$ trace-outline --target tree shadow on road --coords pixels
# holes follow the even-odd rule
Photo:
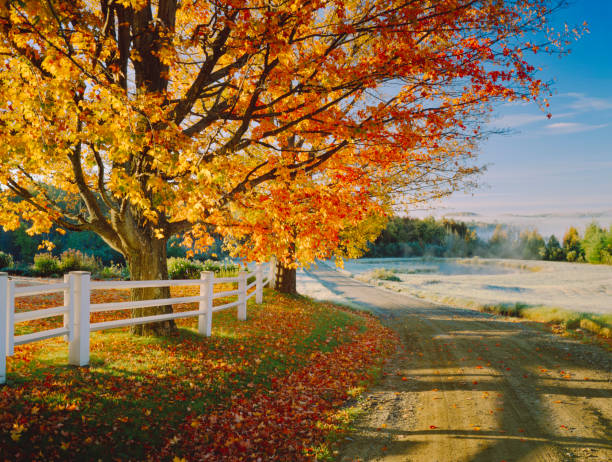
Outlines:
[[[551,335],[543,329],[523,322],[510,322],[492,315],[471,310],[439,306],[373,287],[331,271],[315,271],[308,273],[336,295],[376,313],[400,335],[405,349],[387,369],[388,375],[372,393],[389,397],[386,412],[392,413],[394,396],[409,394],[415,402],[415,411],[404,420],[389,418],[389,426],[376,427],[370,415],[357,424],[356,441],[343,446],[344,459],[357,455],[360,447],[364,452],[365,460],[404,457],[408,460],[470,461],[551,460],[582,460],[586,457],[594,457],[598,460],[612,460],[612,427],[608,416],[599,409],[611,401],[612,356],[592,345],[581,345],[570,339]],[[430,409],[433,421],[422,422]],[[452,403],[446,401],[463,398],[471,401]],[[460,421],[463,416],[477,422]],[[445,456],[442,446],[449,448]],[[488,423],[476,426],[481,421]]]

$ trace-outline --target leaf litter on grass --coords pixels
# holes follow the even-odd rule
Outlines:
[[[16,347],[14,356],[9,359],[9,385],[0,389],[0,445],[11,460],[120,460],[222,459],[309,460],[325,445],[327,431],[333,427],[339,409],[351,396],[351,390],[371,381],[381,361],[395,350],[397,338],[373,317],[334,306],[267,292],[264,305],[249,305],[247,322],[239,322],[233,309],[214,314],[212,338],[202,338],[195,333],[197,320],[193,319],[180,320],[178,335],[166,338],[132,337],[125,328],[91,335],[91,364],[83,369],[67,366],[67,346],[59,339]],[[42,300],[20,299],[18,311],[56,306],[59,300],[52,298]],[[96,295],[96,302],[125,300],[127,292],[108,291]],[[55,327],[61,318],[27,323],[25,328],[32,331]],[[97,313],[95,321],[115,319],[130,313]],[[172,290],[174,296],[190,295],[189,289]],[[188,305],[177,305],[175,311],[191,309]]]

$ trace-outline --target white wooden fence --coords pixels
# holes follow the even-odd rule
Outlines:
[[[13,355],[14,345],[21,345],[51,338],[64,336],[69,344],[69,364],[85,367],[89,362],[89,344],[90,332],[188,317],[198,317],[198,331],[201,335],[210,336],[212,327],[212,313],[237,306],[238,319],[246,320],[247,313],[246,308],[248,299],[254,296],[257,304],[262,302],[263,287],[267,284],[272,285],[274,280],[273,264],[264,278],[263,264],[258,264],[254,273],[255,280],[247,285],[248,272],[240,271],[237,277],[216,277],[213,272],[202,272],[200,280],[110,281],[91,281],[89,272],[75,271],[65,275],[63,282],[42,285],[16,286],[16,281],[8,277],[7,273],[0,272],[0,384],[6,383],[6,357]],[[199,296],[179,297],[138,301],[103,303],[91,304],[91,291],[99,289],[122,289],[168,287],[173,286],[199,286]],[[199,304],[197,310],[91,323],[90,313],[115,311],[194,302]],[[63,292],[63,306],[15,313],[15,299],[19,297]],[[29,334],[15,336],[15,324],[56,316],[63,316],[63,327],[45,330]],[[238,289],[214,293],[214,285],[221,283],[238,283]],[[214,306],[212,301],[220,297],[237,296],[236,300],[222,305]]]

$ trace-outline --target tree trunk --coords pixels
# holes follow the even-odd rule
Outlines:
[[[166,239],[156,239],[152,238],[128,255],[128,259],[131,279],[135,281],[142,280],[168,280],[166,245]],[[132,334],[146,336],[144,335],[165,336],[176,332],[176,326],[173,320],[132,326]],[[170,290],[168,286],[159,288],[141,288],[131,289],[131,301],[170,298]],[[170,313],[174,312],[171,305],[163,305],[136,309],[132,310],[132,318]]]
[[[283,265],[282,261],[277,261],[276,265],[275,284],[275,289],[279,292],[289,294],[297,294],[296,281],[296,268],[289,268]]]

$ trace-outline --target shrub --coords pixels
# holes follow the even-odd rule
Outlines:
[[[66,273],[72,271],[88,271],[94,273],[98,271],[101,267],[101,264],[95,257],[87,255],[78,250],[72,249],[68,249],[61,254],[61,260],[59,264],[59,268],[62,273]]]
[[[228,260],[222,261],[207,260],[202,262],[185,258],[172,257],[168,259],[168,270],[170,279],[199,279],[201,271],[209,271],[214,272],[217,277],[233,277],[237,275],[241,266]]]
[[[49,253],[42,253],[34,256],[33,273],[37,276],[42,276],[44,277],[58,275],[60,272],[60,263],[58,259]]]
[[[240,269],[240,265],[233,262],[229,260],[219,261],[209,260],[203,261],[203,271],[211,271],[215,273],[219,277],[232,277],[237,276]]]
[[[376,269],[371,272],[371,277],[374,279],[383,280],[388,281],[399,282],[402,280],[397,276],[396,276],[392,270],[390,270],[379,268],[380,269]]]
[[[14,263],[12,255],[9,254],[4,252],[0,251],[0,269],[4,269],[4,268],[8,269],[13,267]]]
[[[199,279],[201,271],[204,271],[204,266],[199,262],[187,259],[188,258],[172,257],[167,260],[168,266],[168,271],[170,279]]]
[[[97,271],[94,275],[95,278],[100,279],[127,279],[129,275],[127,268],[122,265],[118,264],[110,264],[112,265],[103,267]]]

